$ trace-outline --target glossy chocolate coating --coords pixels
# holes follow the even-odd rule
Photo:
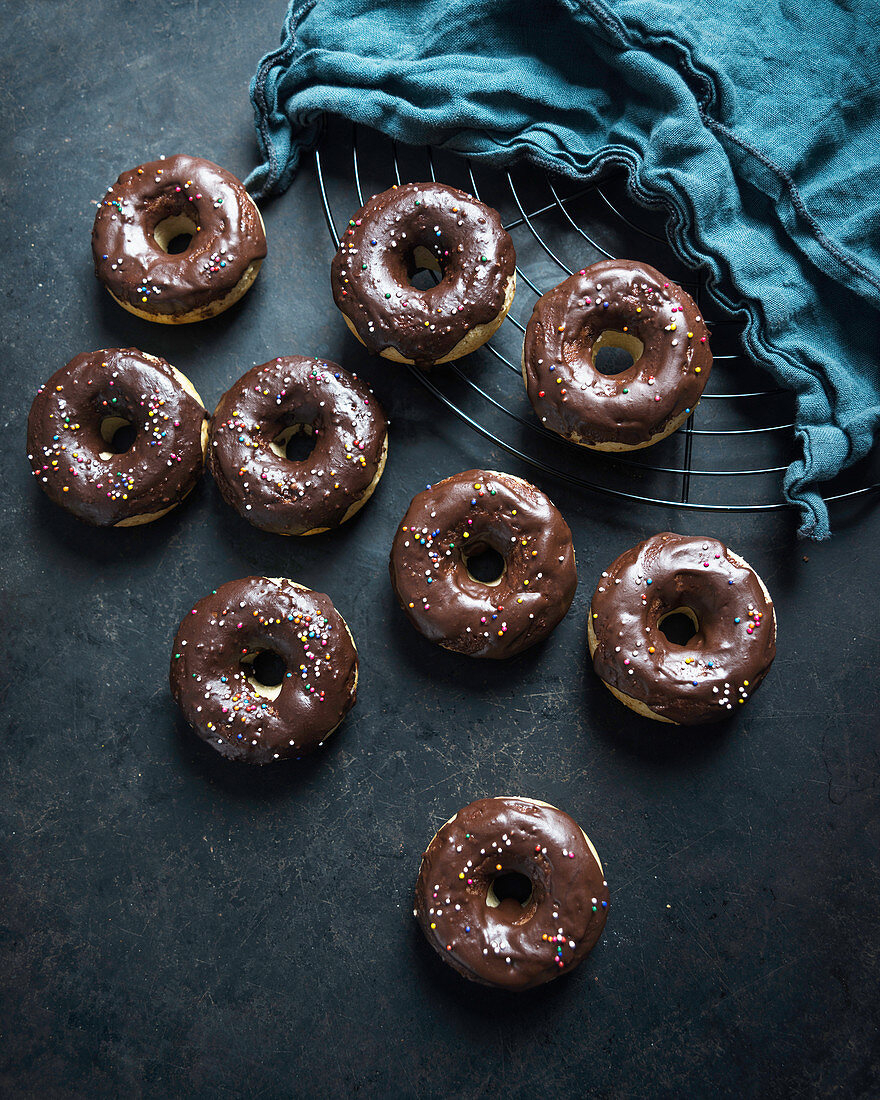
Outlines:
[[[184,389],[168,362],[131,348],[102,350],[78,355],[40,387],[30,410],[27,435],[28,455],[36,479],[49,498],[85,522],[106,528],[137,516],[159,513],[180,502],[200,477],[203,467],[202,426],[208,416],[199,402]],[[114,417],[129,421],[137,431],[132,447],[122,454],[112,454],[100,430],[105,419]]]
[[[187,314],[230,294],[251,264],[267,255],[266,239],[258,211],[239,180],[221,167],[199,158],[177,155],[139,166],[120,175],[98,206],[92,236],[92,245],[96,275],[115,297],[145,312],[157,314]],[[161,222],[180,215],[191,220],[198,228],[185,252],[169,255],[157,244],[153,233]]]
[[[328,596],[296,586],[288,580],[252,576],[225,584],[195,605],[182,622],[174,642],[170,670],[170,690],[188,722],[209,745],[228,758],[254,763],[267,763],[281,758],[300,757],[316,749],[341,721],[355,702],[358,662],[357,653],[345,624]],[[279,654],[287,667],[279,695],[274,700],[256,690],[244,672],[242,657],[268,650]]]
[[[564,617],[571,604],[578,582],[571,533],[559,511],[539,489],[511,475],[473,469],[446,479],[418,494],[412,501],[395,536],[390,557],[391,580],[397,598],[413,625],[429,639],[457,652],[476,657],[504,658],[514,655],[546,637]],[[464,554],[475,555],[489,547],[505,558],[506,569],[495,587],[473,579],[468,572]]]
[[[332,264],[331,281],[335,304],[349,318],[366,347],[375,354],[392,347],[408,360],[430,363],[447,356],[471,329],[494,320],[503,308],[509,279],[515,273],[515,250],[497,212],[460,190],[434,182],[399,186],[372,197],[350,221]],[[420,246],[432,254],[444,274],[438,285],[425,291],[412,287],[411,279],[420,266],[413,254]]]
[[[276,359],[250,370],[223,395],[214,416],[209,454],[211,471],[225,500],[256,527],[285,534],[297,534],[338,525],[367,491],[380,469],[387,432],[386,415],[367,385],[335,363],[296,356]],[[287,428],[296,423],[312,426],[315,445],[307,459],[296,462],[276,453],[270,444]]]
[[[537,300],[525,332],[523,362],[529,399],[545,427],[585,444],[614,443],[632,446],[648,441],[697,404],[709,377],[712,359],[708,344],[708,331],[692,298],[683,290],[647,264],[608,259],[571,276]],[[607,329],[625,333],[641,341],[645,348],[640,358],[621,374],[606,376],[594,368],[592,354],[594,344]]]
[[[621,555],[602,575],[591,602],[591,623],[597,643],[593,657],[594,669],[605,682],[643,703],[660,716],[680,724],[702,724],[723,719],[755,692],[775,657],[776,622],[773,606],[754,571],[734,558],[723,543],[711,538],[682,536],[667,532],[658,534]],[[700,628],[684,646],[670,642],[658,625],[663,616],[684,607],[694,611]]]
[[[577,822],[561,810],[520,798],[488,798],[471,803],[440,829],[423,856],[415,893],[415,914],[429,942],[447,963],[472,980],[513,991],[530,989],[574,968],[596,945],[606,922],[609,895],[602,871]],[[487,902],[494,879],[511,871],[525,875],[532,882],[532,895],[524,905],[510,897],[493,906]]]

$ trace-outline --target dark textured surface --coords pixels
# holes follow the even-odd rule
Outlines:
[[[360,350],[330,301],[328,240],[311,171],[265,212],[270,255],[246,300],[217,320],[173,332],[126,315],[94,281],[88,241],[97,198],[122,169],[157,154],[189,149],[243,175],[255,159],[245,81],[282,21],[282,2],[94,3],[85,5],[7,4],[3,47],[4,367],[2,378],[3,699],[0,1091],[12,1096],[489,1096],[876,1096],[878,1078],[878,727],[877,506],[835,512],[836,539],[820,547],[796,543],[792,514],[701,516],[611,504],[535,477],[573,527],[581,582],[570,614],[547,642],[506,664],[467,662],[420,639],[396,607],[385,565],[392,534],[415,490],[445,474],[480,465],[530,476],[444,414],[406,374]],[[389,466],[372,502],[339,532],[299,542],[250,529],[205,481],[181,509],[148,529],[91,531],[55,508],[30,481],[24,425],[35,387],[80,350],[132,344],[165,357],[189,375],[210,406],[244,369],[280,353],[330,356],[372,383],[392,420]],[[423,847],[444,820],[475,797],[504,793],[532,795],[564,808],[589,831],[607,868],[612,904],[604,938],[577,972],[517,1000],[469,985],[435,958],[412,919],[412,891]],[[585,611],[597,574],[622,550],[659,529],[716,534],[757,568],[777,602],[780,654],[762,690],[732,725],[673,734],[629,715],[590,673],[585,652]],[[325,752],[302,764],[253,771],[220,760],[183,726],[166,688],[169,647],[182,613],[216,583],[253,573],[282,574],[329,593],[351,626],[362,656],[358,704]]]

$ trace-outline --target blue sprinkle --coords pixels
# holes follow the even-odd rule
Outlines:
[[[465,928],[465,932],[469,934],[471,930],[470,926],[466,926]]]
[[[237,740],[241,740],[243,736],[240,732],[237,736]]]
[[[372,239],[371,242],[372,245],[376,245],[377,243],[378,242],[374,239]]]
[[[432,583],[432,578],[428,577],[427,579],[427,583],[430,584]]]
[[[603,302],[603,308],[607,309],[608,307],[609,309],[609,305],[606,301],[604,304]]]
[[[608,903],[606,902],[608,901],[602,901],[602,903],[601,903],[603,908],[607,908]]]
[[[652,579],[648,578],[646,580],[646,584],[649,585],[653,584],[652,583]]]
[[[741,620],[740,617],[735,617],[734,622],[737,624],[739,624]]]

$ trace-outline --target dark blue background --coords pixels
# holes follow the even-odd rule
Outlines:
[[[282,22],[284,1],[95,2],[5,5],[2,147],[3,358],[0,438],[4,721],[0,746],[2,857],[0,1087],[9,1096],[568,1096],[866,1096],[878,1094],[878,852],[878,511],[869,503],[833,512],[836,538],[820,546],[796,542],[793,513],[703,515],[621,505],[572,490],[499,454],[440,408],[407,373],[362,353],[331,304],[328,272],[332,252],[310,163],[292,189],[264,210],[271,253],[243,304],[215,321],[176,331],[142,322],[119,309],[93,279],[88,246],[94,203],[122,170],[163,153],[191,150],[244,176],[256,160],[246,82]],[[32,483],[25,455],[25,419],[36,386],[81,350],[132,344],[165,356],[190,376],[210,407],[241,372],[279,353],[335,358],[371,381],[392,419],[389,466],[373,500],[358,518],[331,536],[291,541],[247,527],[205,479],[186,506],[149,528],[91,531],[52,506]],[[411,919],[411,892],[423,848],[437,827],[467,801],[491,794],[529,794],[566,808],[590,833],[606,865],[612,906],[604,940],[575,974],[517,999],[469,985],[435,959]],[[632,717],[595,680],[585,654],[585,611],[597,574],[623,549],[661,528],[721,536],[759,570],[777,601],[780,655],[764,687],[731,725],[682,733]],[[252,573],[285,575],[331,594],[361,648],[361,685],[355,710],[321,755],[304,764],[255,771],[226,763],[200,744],[179,719],[166,688],[171,639],[185,610],[218,583]],[[531,477],[555,499],[573,529],[581,583],[570,614],[546,644],[505,664],[468,662],[433,647],[413,632],[392,600],[385,563],[394,529],[411,496],[428,481],[479,464]]]

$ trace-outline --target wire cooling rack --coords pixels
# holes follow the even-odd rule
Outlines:
[[[425,370],[408,367],[416,379],[444,407],[495,446],[547,474],[596,493],[644,504],[720,512],[759,512],[789,507],[781,493],[781,475],[795,455],[793,398],[741,352],[741,322],[725,314],[710,300],[704,283],[678,261],[665,235],[665,212],[634,204],[620,176],[582,185],[526,167],[508,172],[491,171],[431,149],[400,146],[375,132],[329,118],[315,155],[317,181],[330,234],[338,246],[339,230],[368,197],[397,183],[436,180],[457,186],[499,210],[517,250],[517,292],[510,314],[490,341],[465,359]],[[537,298],[574,271],[604,258],[645,260],[684,287],[696,301],[712,333],[713,369],[703,400],[682,428],[649,450],[627,453],[588,451],[544,429],[529,404],[520,372],[520,354],[525,327]],[[828,502],[858,497],[880,489],[880,476],[865,461],[825,487]]]

